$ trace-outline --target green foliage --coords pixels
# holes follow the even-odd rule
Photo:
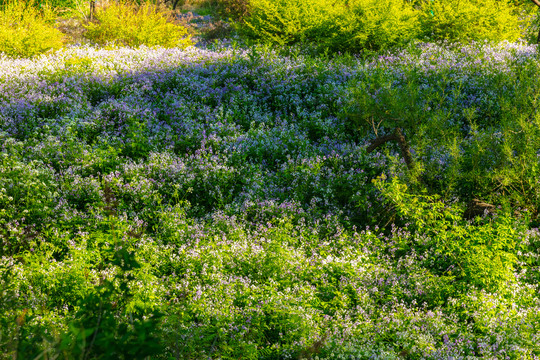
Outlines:
[[[399,183],[398,179],[394,178],[385,183],[383,177],[374,182],[390,204],[394,206],[398,216],[410,223],[410,227],[417,236],[418,243],[412,243],[410,238],[398,245],[404,252],[409,248],[416,246],[418,251],[425,251],[433,270],[438,269],[441,275],[454,278],[466,288],[471,285],[490,291],[502,291],[509,282],[514,280],[514,272],[518,259],[515,254],[520,248],[519,228],[524,226],[507,215],[496,217],[490,221],[473,223],[465,221],[456,208],[445,204],[435,196],[420,196],[407,193],[407,186]]]
[[[40,223],[46,220],[54,211],[53,201],[57,195],[57,185],[49,168],[37,161],[33,163],[25,164],[3,154],[0,157],[0,225],[0,256],[6,256],[13,255],[28,249],[31,241],[39,230],[34,226],[28,226],[28,224]]]
[[[410,183],[432,193],[439,193],[446,197],[457,196],[465,201],[475,197],[498,204],[526,208],[535,218],[540,208],[540,185],[538,178],[539,117],[533,110],[537,105],[538,84],[535,80],[537,69],[536,63],[523,64],[515,62],[507,66],[512,66],[514,75],[495,73],[487,75],[474,84],[455,74],[454,69],[442,69],[435,72],[422,72],[410,65],[400,70],[404,73],[398,77],[386,67],[373,69],[369,76],[352,80],[348,94],[352,100],[342,112],[346,126],[358,136],[381,136],[391,133],[398,127],[402,129],[410,148],[414,149],[413,160],[413,172],[407,172]],[[402,159],[398,145],[394,140],[376,150]],[[479,104],[471,105],[469,99],[474,96],[478,99],[475,87],[480,87],[484,97]],[[432,64],[437,55],[431,55],[410,60]],[[479,65],[461,70],[469,72],[477,71],[484,72]],[[406,51],[413,53],[417,50],[411,45]],[[474,51],[480,51],[480,45],[473,45]],[[486,60],[477,58],[478,65]]]
[[[142,267],[136,258],[133,246],[134,237],[126,236],[126,232],[131,233],[125,225],[114,217],[109,217],[110,230],[107,234],[95,233],[92,242],[92,246],[99,249],[102,257],[101,262],[98,266],[114,269],[112,277],[105,277],[99,280],[99,285],[95,287],[76,303],[77,312],[73,321],[69,323],[69,331],[62,335],[58,349],[59,353],[68,353],[74,357],[98,359],[144,359],[151,355],[162,353],[162,346],[156,336],[160,314],[156,312],[150,313],[144,307],[140,307],[134,301],[134,294],[131,283],[136,279],[135,273]]]
[[[529,1],[520,3],[521,17],[524,21],[524,22],[523,35],[524,40],[528,43],[533,44],[538,42],[538,35],[540,28],[540,15],[538,11],[538,7],[533,2]]]
[[[423,92],[420,86],[421,78],[413,71],[407,74],[403,82],[397,86],[395,77],[383,69],[375,69],[368,78],[353,79],[349,93],[352,100],[345,112],[345,119],[347,123],[347,127],[354,131],[359,131],[363,133],[373,131],[377,136],[380,132],[389,131],[398,126],[407,130],[414,129],[426,122],[428,114],[422,104],[430,104],[445,100],[440,97],[440,90],[444,80],[436,83]]]
[[[82,0],[25,0],[21,0],[22,3],[26,2],[31,6],[41,9],[49,7],[55,9],[71,9],[75,8],[80,5],[88,1]],[[0,0],[0,6],[4,6],[14,0]]]
[[[89,24],[85,26],[87,30],[85,36],[89,39],[99,44],[115,43],[119,45],[136,47],[141,45],[152,46],[177,47],[183,48],[192,45],[186,29],[169,21],[169,14],[149,2],[139,6],[133,4],[121,2],[112,2],[105,7],[98,9],[95,16],[97,21]]]
[[[13,57],[31,57],[45,52],[51,50],[57,50],[63,46],[63,34],[54,27],[55,14],[49,6],[42,6],[38,9],[34,0],[22,1],[10,0],[0,7],[0,52]]]
[[[522,34],[523,22],[520,17],[518,8],[511,2],[503,1],[488,2],[476,0],[426,0],[421,3],[423,13],[420,19],[423,32],[426,37],[431,40],[468,41],[477,41],[481,40],[498,41],[506,40],[515,41],[520,38]]]
[[[442,47],[415,43],[405,49],[365,61],[352,57],[306,57],[292,48],[287,58],[277,55],[270,46],[245,49],[200,50],[72,48],[35,61],[7,61],[7,75],[2,78],[0,153],[0,359],[318,359],[362,359],[535,358],[540,352],[539,329],[540,230],[527,226],[528,212],[518,208],[523,205],[534,211],[540,200],[540,116],[536,113],[539,88],[536,48],[515,44]],[[368,154],[366,148],[374,136],[386,134],[399,126],[404,130],[416,165],[414,177],[401,161],[397,144],[387,144]],[[501,206],[496,215],[464,220],[461,211],[472,195]],[[370,181],[381,173],[391,174],[393,181]],[[347,105],[351,118],[337,117]]]
[[[321,28],[329,18],[333,18],[339,13],[343,11],[342,6],[333,6],[335,1],[327,0],[312,0],[308,1],[292,0],[281,0],[277,1],[265,0],[252,0],[250,3],[250,13],[244,20],[241,28],[243,33],[250,37],[262,40],[264,42],[283,44],[289,44],[302,41],[308,39],[310,31]]]
[[[106,220],[99,224],[104,228],[104,232],[96,231],[91,235],[80,233],[76,235],[54,231],[47,233],[36,246],[18,257],[20,263],[0,262],[0,282],[2,286],[0,312],[1,316],[0,345],[13,358],[53,357],[105,359],[141,359],[162,353],[164,347],[159,340],[157,327],[161,316],[146,282],[151,283],[156,281],[149,273],[148,266],[140,261],[141,253],[136,250],[135,243],[141,236],[141,230],[115,215],[110,202],[110,209]],[[67,310],[73,311],[73,316],[65,317]],[[67,252],[62,249],[68,243]],[[146,284],[138,283],[142,278]]]
[[[325,0],[312,0],[306,1],[284,0],[277,1],[263,0],[251,0],[250,5],[250,10],[240,26],[241,32],[249,37],[266,42],[282,44],[289,44],[301,42],[313,42],[324,48],[343,51],[358,51],[363,49],[376,50],[402,44],[415,37],[419,30],[416,12],[408,2],[397,0],[387,0],[383,2],[370,0],[357,0],[348,2]]]
[[[528,24],[525,20],[521,20],[517,7],[509,2],[488,3],[475,0],[457,1],[427,0],[414,7],[410,1],[396,0],[375,1],[371,0],[353,0],[349,1],[311,0],[307,1],[285,0],[276,1],[264,0],[251,0],[245,16],[237,22],[237,27],[243,35],[261,42],[281,44],[310,43],[322,49],[345,52],[359,52],[363,50],[378,50],[404,45],[414,39],[425,40],[448,40],[452,42],[466,42],[482,40],[497,41],[507,40],[514,41],[521,37]]]
[[[18,300],[16,276],[14,276],[15,268],[14,263],[8,260],[7,257],[3,257],[0,261],[0,349],[3,349],[3,355],[0,355],[0,359],[3,359],[13,355],[16,351],[15,347],[16,345],[14,339],[18,338],[21,321],[19,321],[21,314],[13,310],[17,309]]]
[[[420,31],[418,19],[418,13],[408,1],[398,0],[386,0],[382,1],[372,0],[355,0],[346,2],[345,10],[335,18],[330,17],[326,21],[324,26],[315,30],[314,41],[320,41],[334,51],[351,52],[357,53],[362,50],[376,51],[393,47],[401,46],[418,37]]]

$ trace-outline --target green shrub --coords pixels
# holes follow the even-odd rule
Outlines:
[[[60,352],[69,354],[73,358],[112,359],[144,359],[162,352],[163,348],[157,336],[157,325],[161,314],[157,312],[150,313],[147,305],[138,294],[133,282],[142,266],[137,259],[134,242],[138,239],[132,237],[127,222],[109,213],[108,220],[104,222],[110,229],[103,233],[95,232],[89,240],[95,249],[89,250],[90,244],[83,242],[83,249],[86,245],[87,256],[78,260],[82,262],[95,255],[98,248],[101,259],[100,266],[111,269],[111,278],[103,277],[98,285],[88,290],[84,296],[79,298],[76,308],[78,309],[73,320],[69,324],[69,330],[62,335],[59,347]]]
[[[493,41],[509,40],[514,41],[520,38],[526,26],[526,20],[520,20],[515,6],[506,2],[487,3],[476,0],[457,1],[426,0],[415,6],[410,1],[400,0],[349,0],[309,0],[305,1],[295,0],[251,0],[247,6],[243,7],[243,15],[238,25],[240,33],[252,39],[268,43],[289,44],[307,41],[327,50],[356,52],[367,49],[372,51],[403,45],[413,39],[422,39],[460,41],[488,40]]]
[[[517,255],[524,245],[520,243],[520,231],[524,231],[524,225],[507,215],[495,216],[487,222],[477,218],[473,223],[466,221],[456,206],[449,206],[434,196],[421,196],[408,193],[406,185],[402,184],[395,178],[385,183],[385,176],[373,181],[386,200],[394,209],[397,215],[409,223],[409,229],[416,235],[411,238],[404,238],[402,243],[397,246],[398,250],[406,252],[412,250],[424,254],[428,268],[437,275],[456,280],[459,289],[466,290],[470,285],[490,291],[502,291],[507,283],[514,280],[514,270],[518,264]]]
[[[251,9],[250,13],[244,20],[241,29],[243,33],[249,37],[266,42],[282,44],[286,44],[298,42],[305,39],[309,31],[315,29],[319,29],[326,23],[326,19],[333,17],[338,13],[342,11],[343,6],[334,6],[334,1],[328,0],[310,0],[306,1],[300,0],[250,0]]]
[[[169,15],[151,3],[146,3],[141,6],[137,6],[131,3],[120,3],[111,2],[107,7],[97,10],[96,15],[97,22],[86,25],[87,31],[85,35],[87,38],[99,44],[105,44],[111,42],[115,42],[127,46],[136,46],[145,45],[150,46],[179,47],[186,47],[192,45],[186,29],[169,21]]]
[[[422,79],[411,72],[401,86],[396,86],[396,79],[384,69],[374,69],[369,78],[350,81],[352,86],[348,90],[348,94],[352,100],[345,110],[347,125],[351,130],[360,130],[363,137],[366,132],[374,131],[377,136],[379,132],[392,130],[397,126],[407,131],[417,130],[419,124],[430,123],[424,104],[434,102],[442,91],[436,82],[426,89],[420,87]]]
[[[348,106],[342,108],[346,126],[358,136],[381,136],[390,134],[399,126],[413,152],[414,171],[409,173],[410,179],[417,178],[428,191],[458,197],[465,201],[475,197],[491,203],[507,202],[515,208],[521,207],[529,210],[533,219],[537,219],[540,207],[540,191],[538,153],[540,146],[540,117],[522,109],[534,109],[536,96],[539,90],[536,78],[538,67],[535,62],[521,64],[519,58],[509,59],[510,72],[505,73],[493,72],[485,68],[489,59],[480,55],[484,41],[453,50],[448,54],[461,64],[468,62],[456,76],[454,67],[425,74],[414,65],[398,68],[394,66],[391,73],[387,67],[370,70],[369,76],[352,80],[347,93],[351,100]],[[422,60],[414,53],[416,45],[412,44],[406,51],[411,57],[410,64]],[[378,151],[399,151],[398,143],[390,141]],[[482,74],[477,82],[461,75],[462,71]],[[423,58],[435,65],[437,56],[434,52]],[[469,61],[458,51],[473,54]],[[396,76],[396,71],[403,71],[403,75]],[[482,100],[470,102],[471,97]]]
[[[33,6],[40,9],[46,7],[66,9],[70,8],[74,8],[83,3],[88,3],[88,1],[82,0],[35,0],[31,2]],[[10,0],[0,0],[0,7],[14,1]],[[25,0],[22,0],[21,3],[25,3]]]
[[[0,51],[10,56],[17,57],[31,57],[49,50],[57,50],[63,46],[63,34],[58,30],[53,27],[54,17],[54,13],[49,6],[42,6],[38,9],[34,0],[22,1],[8,0],[0,8]]]
[[[354,0],[348,2],[347,10],[341,13],[337,19],[327,19],[326,23],[316,37],[330,48],[335,50],[356,52],[365,49],[377,51],[378,50],[402,45],[417,37],[420,33],[418,18],[418,13],[409,2],[402,0]]]
[[[85,6],[87,6],[88,1],[82,0],[36,0],[40,7],[43,6],[50,6],[54,8],[67,9],[73,9],[80,5]]]
[[[272,1],[268,0],[252,0],[250,4],[250,10],[240,27],[241,32],[249,37],[266,42],[286,44],[304,41],[310,41],[318,44],[324,48],[342,51],[358,51],[364,49],[376,50],[402,44],[419,34],[417,12],[408,2],[401,0],[386,0],[382,1],[366,0],[341,1],[323,0],[311,0],[307,1],[291,0]]]
[[[486,40],[495,41],[507,40],[514,41],[521,37],[521,28],[522,22],[519,18],[516,7],[509,2],[502,1],[484,2],[477,0],[429,0],[422,3],[423,14],[420,19],[425,36],[431,40],[468,41]]]
[[[16,154],[0,154],[0,256],[10,256],[26,250],[30,247],[28,240],[36,235],[30,229],[30,224],[43,223],[54,213],[54,201],[57,195],[57,187],[52,170],[40,161],[33,161],[26,163],[19,161]],[[6,140],[6,147],[11,145]]]

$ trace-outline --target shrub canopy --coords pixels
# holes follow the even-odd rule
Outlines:
[[[171,22],[168,14],[151,3],[146,3],[140,6],[134,4],[118,2],[118,3],[113,2],[96,12],[96,22],[90,23],[86,26],[87,30],[86,37],[99,44],[104,44],[114,42],[127,46],[136,46],[145,45],[149,46],[180,47],[185,47],[191,45],[192,43],[185,28]]]
[[[63,46],[63,34],[57,29],[53,27],[55,15],[50,7],[44,6],[38,8],[35,1],[22,1],[8,0],[3,2],[0,8],[0,51],[9,56],[18,57],[31,57],[49,50],[56,50]]]

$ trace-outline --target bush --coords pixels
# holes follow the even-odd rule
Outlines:
[[[409,2],[402,0],[355,0],[350,1],[346,11],[340,14],[338,20],[328,19],[319,36],[328,47],[335,50],[356,52],[363,49],[376,51],[382,49],[403,45],[418,36],[420,32],[418,17],[418,13]],[[325,35],[329,39],[324,39]]]
[[[282,44],[289,44],[306,40],[320,44],[324,48],[342,51],[358,51],[364,49],[376,50],[402,44],[415,36],[419,33],[417,13],[409,3],[402,0],[386,0],[382,1],[366,0],[341,1],[337,3],[330,0],[311,0],[307,1],[291,0],[272,1],[268,0],[252,0],[249,14],[245,18],[240,27],[241,32],[249,37],[266,42]]]
[[[126,46],[136,46],[145,45],[150,46],[179,47],[186,47],[192,45],[192,43],[185,28],[170,22],[168,14],[152,4],[146,3],[140,7],[132,3],[112,2],[106,7],[97,11],[96,16],[97,22],[86,25],[87,32],[85,36],[89,39],[99,44],[105,44],[111,42],[117,42]]]
[[[515,41],[521,37],[522,23],[514,6],[509,2],[502,1],[486,2],[475,0],[430,0],[422,3],[423,13],[420,20],[425,36],[432,40],[467,41],[476,41],[480,40],[499,41],[504,40]]]
[[[38,9],[36,2],[32,0],[24,1],[6,0],[0,8],[0,51],[9,56],[18,57],[31,57],[49,50],[57,50],[63,46],[63,34],[52,26],[54,19],[54,14],[50,7],[42,6]]]
[[[310,0],[306,1],[300,0],[250,0],[251,10],[248,16],[244,20],[241,27],[241,31],[249,37],[264,42],[283,44],[288,44],[298,42],[306,38],[310,30],[319,29],[326,23],[326,18],[335,17],[336,12],[342,11],[342,6],[333,6],[334,1],[328,0]]]
[[[49,7],[54,8],[60,8],[64,9],[69,8],[73,8],[77,7],[81,3],[86,0],[33,0],[31,5],[37,8]],[[10,0],[0,0],[0,7],[14,1]],[[24,0],[19,2],[25,3]]]
[[[373,182],[381,192],[387,203],[393,207],[397,215],[409,224],[409,228],[415,236],[404,239],[403,243],[397,245],[398,251],[408,252],[411,248],[424,256],[431,272],[456,281],[457,288],[465,289],[471,285],[490,291],[504,291],[505,285],[515,279],[514,272],[518,264],[516,253],[520,253],[524,245],[520,243],[520,232],[525,230],[525,221],[515,219],[506,214],[485,220],[477,217],[474,222],[466,221],[455,206],[450,206],[439,200],[438,196],[420,196],[409,193],[407,186],[395,178],[386,182],[384,175]]]
[[[397,46],[402,46],[411,40],[418,39],[461,41],[474,41],[481,40],[498,41],[505,40],[514,41],[520,38],[527,25],[526,20],[520,20],[515,6],[507,2],[486,3],[475,0],[457,1],[425,0],[415,5],[411,2],[403,0],[352,0],[348,1],[314,0],[301,1],[297,0],[250,0],[248,5],[242,8],[244,12],[237,25],[241,33],[249,38],[268,43],[289,44],[306,41],[314,43],[323,48],[338,51],[358,52],[365,49],[375,51]]]

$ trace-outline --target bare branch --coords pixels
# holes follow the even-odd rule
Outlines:
[[[536,6],[540,7],[540,1],[538,0],[531,0]]]
[[[412,165],[413,161],[409,146],[400,128],[396,128],[395,132],[399,146],[400,146],[401,152],[406,164],[410,171],[412,169]]]
[[[392,134],[386,135],[378,137],[371,142],[367,149],[368,154],[372,152],[380,146],[390,141],[396,141],[400,147],[401,152],[405,162],[409,170],[412,170],[413,161],[409,146],[400,128],[396,128]]]
[[[392,141],[397,141],[397,137],[393,132],[392,134],[381,136],[374,139],[371,143],[367,149],[367,152],[370,153],[387,142]]]

